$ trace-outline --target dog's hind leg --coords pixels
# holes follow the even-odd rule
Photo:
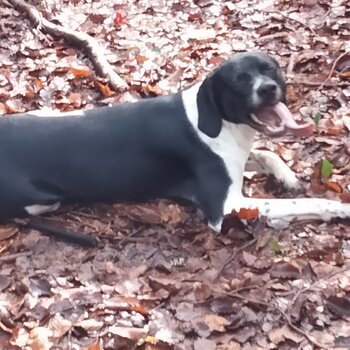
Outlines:
[[[1,195],[0,200],[0,218],[5,219],[15,217],[20,217],[24,215],[38,215],[46,212],[55,210],[58,208],[63,197],[60,189],[53,185],[45,183],[29,181],[23,178],[16,181],[17,182],[5,181],[4,179],[0,179],[0,191]]]

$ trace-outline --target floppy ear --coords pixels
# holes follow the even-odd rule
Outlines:
[[[207,77],[203,82],[200,87],[198,91],[197,97],[198,119],[198,128],[209,137],[214,138],[218,136],[221,130],[222,124],[222,118],[214,98],[213,91],[212,77]]]

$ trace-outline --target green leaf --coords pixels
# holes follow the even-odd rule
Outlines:
[[[269,245],[271,249],[272,249],[275,254],[276,255],[280,255],[282,251],[279,243],[277,239],[273,238],[272,237],[269,241]]]
[[[321,170],[321,176],[327,178],[331,176],[333,169],[333,165],[329,160],[325,159],[323,161],[322,159]]]
[[[320,112],[317,112],[314,117],[314,121],[316,125],[318,125],[321,119],[321,117],[322,117]]]

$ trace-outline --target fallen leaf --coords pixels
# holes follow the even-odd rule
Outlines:
[[[327,305],[329,308],[331,312],[339,317],[350,317],[350,295],[343,296],[345,297],[332,296],[327,299]]]
[[[112,333],[112,334],[132,340],[137,341],[146,337],[148,333],[148,330],[142,328],[130,327],[112,326],[108,327],[108,332]]]
[[[270,248],[271,248],[274,253],[274,254],[279,255],[280,255],[282,251],[279,243],[277,239],[275,238],[271,238],[268,243],[269,243]]]
[[[203,320],[210,330],[213,331],[224,332],[225,330],[225,326],[229,325],[230,323],[227,319],[221,316],[220,316],[212,314],[208,315],[205,315]]]
[[[94,343],[89,345],[87,350],[101,350],[101,349],[98,343]]]
[[[271,267],[270,272],[271,277],[276,278],[293,279],[297,279],[301,277],[301,275],[302,269],[300,265],[294,261],[289,261],[291,262],[283,262],[275,264]]]
[[[12,280],[8,277],[0,274],[0,293],[2,292],[10,286],[12,282]]]
[[[257,257],[256,256],[249,253],[245,251],[243,251],[242,256],[244,261],[246,265],[250,267],[254,265],[254,264],[257,259]]]
[[[63,336],[71,329],[73,325],[71,321],[67,319],[66,319],[59,313],[57,313],[49,320],[48,325],[48,329],[52,330],[52,332],[54,337],[59,338]]]
[[[75,326],[79,326],[89,332],[92,331],[97,331],[101,329],[103,327],[104,323],[101,321],[100,321],[93,319],[87,319],[85,320],[81,320],[81,321],[76,323]]]
[[[327,178],[331,176],[333,169],[333,165],[329,160],[325,159],[323,159],[321,165],[321,176]]]
[[[12,336],[10,342],[13,345],[15,345],[22,349],[27,345],[29,339],[29,335],[27,331],[24,328],[16,327],[12,329]]]
[[[232,215],[236,216],[237,217],[242,220],[243,219],[250,220],[254,220],[258,218],[259,216],[259,209],[257,208],[252,209],[250,208],[240,208],[239,212],[238,212],[235,210],[232,211]]]
[[[208,299],[212,294],[212,289],[208,284],[200,282],[194,282],[193,289],[194,296],[197,302],[202,302]]]
[[[337,193],[342,193],[342,187],[337,182],[331,181],[325,181],[323,182],[326,188]]]
[[[216,343],[213,341],[208,339],[202,338],[198,338],[200,339],[195,340],[194,345],[194,350],[215,350],[216,348]]]
[[[109,97],[115,94],[114,93],[107,84],[104,84],[98,81],[95,81],[95,84],[99,89],[103,95],[103,96],[108,97]]]
[[[136,55],[136,61],[139,65],[144,63],[145,61],[149,60],[149,58],[145,56],[141,55]]]
[[[296,344],[299,344],[304,338],[304,337],[291,330],[287,325],[282,326],[284,327],[278,328],[272,329],[272,330],[268,332],[268,336],[272,343],[276,344],[277,345],[283,342],[287,339],[290,340]]]
[[[18,227],[12,226],[0,226],[0,241],[6,240],[15,235],[18,231]]]
[[[52,335],[52,331],[45,327],[36,327],[30,331],[28,344],[30,345],[30,349],[33,350],[47,350],[51,349],[53,344],[49,339]]]
[[[86,66],[81,66],[75,65],[71,67],[70,66],[69,70],[73,75],[76,78],[88,77],[89,76],[92,74],[91,70]]]
[[[126,19],[125,19],[123,14],[122,13],[117,11],[115,14],[115,16],[113,21],[115,25],[115,26],[119,26],[123,24],[127,23]]]

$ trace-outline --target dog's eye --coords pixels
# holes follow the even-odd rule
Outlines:
[[[246,82],[250,80],[251,78],[250,74],[248,73],[242,72],[244,73],[241,73],[237,75],[237,79],[238,81],[242,81]]]
[[[276,69],[272,66],[267,64],[264,64],[260,66],[260,70],[264,72],[271,72],[275,70]]]

